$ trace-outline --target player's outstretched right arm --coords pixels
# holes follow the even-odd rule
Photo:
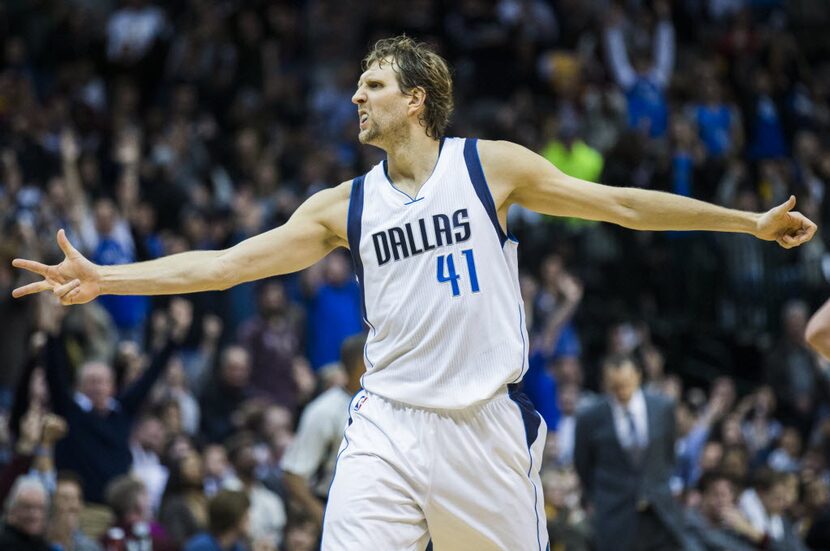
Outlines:
[[[146,262],[109,266],[99,266],[92,263],[73,247],[62,230],[58,231],[57,241],[66,258],[59,264],[49,266],[32,260],[15,259],[12,265],[40,275],[43,279],[15,289],[12,294],[15,298],[49,290],[59,297],[64,305],[86,303],[101,295],[153,295],[176,294],[225,289],[244,282],[301,270],[316,262],[336,247],[347,245],[346,225],[351,182],[346,182],[332,189],[319,192],[304,202],[284,225],[250,238],[228,249],[212,251],[190,251]]]

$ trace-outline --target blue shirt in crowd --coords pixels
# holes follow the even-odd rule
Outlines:
[[[205,533],[200,533],[188,540],[183,549],[183,551],[245,551],[244,547],[238,542],[226,548],[222,548],[217,540],[212,535]]]
[[[733,122],[732,113],[728,106],[724,105],[709,106],[705,105],[697,105],[692,112],[698,127],[698,133],[709,157],[720,158],[727,154],[731,145],[731,130]]]
[[[137,328],[143,324],[147,316],[149,305],[149,297],[139,296],[103,295],[96,300],[106,309],[119,329],[126,330]],[[100,265],[112,265],[130,263],[136,261],[133,251],[129,249],[127,245],[116,239],[108,236],[102,236],[97,245],[92,255],[92,261]]]
[[[362,331],[364,327],[362,317],[361,296],[358,284],[354,281],[349,281],[339,286],[327,284],[320,287],[309,306],[309,358],[313,368],[316,369],[328,363],[338,361],[340,357],[340,347],[346,338]]]

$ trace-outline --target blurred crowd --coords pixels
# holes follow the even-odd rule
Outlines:
[[[642,370],[644,388],[675,400],[678,460],[671,488],[698,532],[713,523],[745,536],[752,526],[795,548],[829,549],[830,427],[828,365],[804,345],[808,313],[827,297],[830,266],[823,223],[830,202],[824,190],[830,176],[830,8],[824,0],[387,0],[378,4],[360,1],[120,0],[10,0],[0,3],[0,414],[0,490],[7,500],[0,549],[126,549],[127,542],[167,549],[309,550],[317,548],[323,508],[348,403],[362,365],[360,296],[346,252],[338,251],[303,273],[187,297],[109,297],[64,310],[48,296],[11,300],[11,289],[32,280],[9,264],[15,256],[57,263],[56,229],[63,228],[77,249],[100,265],[142,261],[187,250],[224,248],[283,223],[307,196],[367,171],[383,153],[357,143],[358,121],[352,97],[362,57],[374,40],[404,32],[434,45],[454,68],[456,106],[449,134],[512,140],[534,149],[568,174],[612,185],[659,189],[746,210],[762,211],[796,194],[799,209],[820,225],[812,242],[789,252],[746,235],[634,232],[603,224],[545,217],[515,207],[508,224],[522,242],[521,281],[531,339],[531,368],[523,385],[550,427],[543,476],[552,550],[589,549],[592,536],[573,462],[575,415],[602,391],[602,362],[607,356],[632,356]]]

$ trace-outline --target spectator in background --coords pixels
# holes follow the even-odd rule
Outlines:
[[[695,123],[698,135],[705,149],[706,155],[711,159],[724,160],[742,149],[743,143],[742,121],[736,108],[724,101],[722,88],[715,76],[709,76],[704,78],[701,88],[700,102],[691,106],[691,119]]]
[[[571,469],[545,471],[542,477],[544,491],[547,526],[552,549],[563,549],[569,551],[588,551],[590,547],[591,536],[589,522],[585,513],[580,506],[580,496],[578,479],[575,472]]]
[[[317,522],[307,517],[297,516],[292,519],[286,527],[286,535],[284,547],[284,551],[314,551],[319,549],[319,532]]]
[[[174,545],[161,525],[154,520],[149,495],[143,481],[125,474],[112,480],[106,488],[106,499],[115,517],[114,526],[123,530],[127,542],[141,541],[149,536],[152,542],[152,551],[173,551]]]
[[[605,31],[605,40],[606,54],[614,78],[625,94],[628,104],[629,127],[640,131],[651,138],[662,138],[668,129],[668,107],[666,93],[673,69],[675,48],[674,29],[670,19],[669,4],[664,0],[658,0],[655,4],[655,14],[659,20],[656,26],[652,56],[638,50],[633,57],[633,63],[629,61],[629,56],[623,34],[621,9],[615,5],[611,8],[610,23]],[[645,31],[642,27],[633,29],[636,34]]]
[[[205,492],[208,497],[212,497],[222,488],[228,485],[233,478],[232,466],[229,464],[226,448],[219,444],[209,444],[205,446],[202,455],[204,470],[204,486]]]
[[[239,413],[242,406],[254,398],[257,394],[250,383],[250,358],[246,350],[242,347],[233,345],[228,347],[222,352],[217,372],[213,381],[209,383],[200,400],[201,414],[201,428],[202,432],[209,442],[219,442],[229,437],[236,429],[241,427],[242,420]]]
[[[282,496],[285,492],[281,462],[287,449],[293,441],[295,424],[294,416],[287,408],[277,405],[271,405],[264,408],[258,423],[255,422],[257,443],[256,452],[258,460],[257,477],[268,489]]]
[[[294,375],[294,366],[296,359],[300,354],[303,337],[301,330],[302,318],[296,307],[288,303],[282,283],[276,280],[266,281],[261,287],[259,295],[259,315],[240,326],[238,342],[247,350],[251,360],[251,384],[264,393],[272,400],[293,412],[297,409],[299,389]]]
[[[173,349],[172,343],[159,353],[137,381],[117,393],[112,368],[107,364],[96,362],[83,364],[78,375],[77,393],[73,396],[70,391],[71,387],[67,379],[68,365],[63,339],[59,333],[52,333],[46,346],[46,376],[53,410],[66,419],[69,429],[67,437],[56,445],[55,456],[57,468],[72,470],[82,478],[88,501],[100,504],[103,500],[103,489],[110,480],[129,471],[132,461],[129,439],[134,421],[153,385],[159,378]]]
[[[296,501],[302,511],[321,528],[325,503],[348,416],[349,402],[360,389],[360,379],[365,371],[364,358],[365,335],[355,335],[345,340],[341,348],[341,361],[347,373],[348,382],[345,388],[335,387],[328,390],[314,400],[304,409],[295,438],[282,460],[282,467],[285,472],[284,483],[292,499]]]
[[[765,469],[758,472],[751,488],[743,492],[739,501],[739,507],[745,518],[751,523],[752,527],[781,548],[793,551],[807,550],[796,535],[793,525],[785,516],[785,511],[788,505],[788,491],[786,475]]]
[[[309,316],[309,331],[308,338],[310,363],[315,370],[324,365],[338,360],[342,343],[346,338],[363,330],[361,293],[358,284],[352,276],[346,257],[339,251],[335,251],[326,258],[323,264],[323,282],[313,289],[308,300]]]
[[[560,465],[565,466],[572,466],[573,460],[577,407],[579,400],[580,390],[578,386],[574,384],[565,384],[558,387],[558,403],[560,414],[559,421],[556,429],[556,433],[558,441],[558,449],[559,453],[558,458]]]
[[[751,87],[744,108],[744,120],[747,127],[747,143],[749,157],[754,160],[776,159],[786,156],[788,152],[788,146],[784,129],[782,102],[775,92],[772,76],[765,68],[757,68],[752,76]]]
[[[702,473],[702,459],[707,440],[711,434],[712,428],[728,412],[731,401],[727,391],[714,392],[714,388],[719,388],[713,386],[713,391],[702,413],[696,418],[686,403],[678,403],[677,407],[678,429],[678,438],[676,446],[677,460],[676,473],[683,489],[695,488]],[[719,464],[722,458],[722,445],[718,441],[719,456],[712,463]]]
[[[559,121],[553,119],[548,123],[552,127],[551,140],[541,151],[541,155],[567,175],[590,181],[599,181],[603,167],[603,155],[588,145],[583,141],[577,121],[570,119]]]
[[[801,469],[802,439],[797,429],[792,427],[787,427],[783,429],[778,445],[770,454],[767,463],[773,469],[780,472],[789,473],[796,473]]]
[[[152,511],[158,510],[163,492],[167,482],[168,470],[162,463],[161,458],[168,435],[166,428],[161,419],[153,415],[146,415],[135,422],[130,441],[130,449],[132,457],[132,464],[130,472],[144,483],[150,497]]]
[[[55,491],[52,497],[52,506],[47,533],[48,542],[60,546],[61,551],[102,551],[100,545],[87,536],[80,528],[80,515],[84,506],[82,482],[80,478],[69,470],[58,473]]]
[[[44,534],[48,517],[49,499],[48,492],[39,479],[28,476],[23,476],[18,479],[12,488],[5,507],[6,513],[5,520],[0,531],[0,551],[51,551],[51,547],[45,539]]]
[[[580,412],[577,417],[574,452],[574,464],[585,492],[586,501],[594,510],[592,525],[597,551],[661,550],[673,551],[683,546],[682,521],[669,487],[669,479],[675,463],[675,430],[674,405],[662,396],[643,393],[640,387],[641,373],[632,360],[624,357],[608,359],[603,367],[604,383],[608,395]]]
[[[262,540],[277,546],[281,543],[286,522],[286,511],[282,500],[273,492],[269,490],[256,478],[257,460],[255,453],[255,441],[249,433],[241,432],[234,435],[230,441],[226,444],[229,450],[228,455],[237,479],[227,485],[233,488],[243,490],[250,500],[250,517],[249,534],[254,541]]]
[[[90,256],[91,261],[100,265],[109,265],[129,263],[136,261],[134,244],[127,223],[120,217],[117,207],[111,199],[101,198],[95,203],[94,213],[96,240]],[[121,296],[108,296],[100,301],[112,318],[118,330],[120,339],[142,343],[144,339],[144,324],[148,311],[149,300],[145,297]]]
[[[54,447],[56,442],[65,436],[67,432],[67,425],[64,419],[56,415],[47,413],[34,404],[22,418],[20,425],[20,433],[15,442],[13,456],[0,475],[0,500],[4,500],[18,477],[28,474],[41,480],[47,490],[53,489],[55,482]]]
[[[826,480],[814,479],[807,483],[804,493],[807,511],[802,526],[806,529],[805,542],[810,549],[830,549],[830,491]]]
[[[179,421],[182,431],[189,436],[196,436],[200,425],[200,407],[188,383],[183,363],[180,355],[175,355],[171,357],[165,372],[166,374],[161,385],[157,385],[155,395],[152,401],[156,403],[163,403],[171,401],[178,405]]]
[[[769,549],[773,551],[783,551],[787,549],[774,542],[762,531],[756,530],[736,506],[736,488],[734,482],[726,475],[715,471],[704,474],[699,483],[701,494],[701,501],[698,507],[686,509],[686,524],[687,536],[694,545],[693,549],[701,549],[707,551],[719,551],[725,549],[732,551],[750,551],[760,549]]]
[[[566,270],[563,258],[558,254],[550,254],[543,259],[540,271],[540,290],[536,297],[534,308],[535,332],[540,336],[532,346],[547,358],[559,354],[570,355],[579,353],[580,348],[579,341],[572,319],[583,297],[583,285],[581,281]]]
[[[165,528],[173,541],[178,546],[182,546],[199,532],[205,530],[208,525],[208,499],[205,493],[204,484],[204,471],[202,459],[197,452],[191,451],[181,458],[173,461],[170,467],[170,472],[161,502],[158,518],[160,522]]]
[[[670,125],[670,160],[671,166],[669,179],[671,183],[669,189],[672,193],[689,197],[701,197],[708,196],[703,194],[700,189],[695,189],[695,178],[700,175],[697,172],[705,156],[702,144],[695,133],[693,128],[689,121],[681,116],[673,118]]]
[[[208,530],[190,539],[184,547],[184,551],[246,551],[243,543],[248,533],[250,500],[244,491],[222,490],[209,501],[208,508]]]
[[[774,417],[776,406],[775,396],[771,387],[763,386],[748,396],[742,404],[738,406],[738,414],[743,416],[742,432],[750,453],[756,458],[770,451],[773,443],[778,439],[782,431],[782,425]]]
[[[828,396],[828,381],[821,373],[815,360],[805,341],[805,335],[808,318],[808,307],[803,301],[793,300],[786,303],[782,309],[781,318],[783,334],[767,358],[766,370],[766,381],[774,389],[785,420],[799,429],[802,435],[806,435],[811,428],[816,411],[820,403],[826,401]]]

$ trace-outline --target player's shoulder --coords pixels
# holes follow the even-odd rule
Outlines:
[[[515,161],[515,157],[525,155],[532,153],[527,148],[519,144],[505,140],[494,140],[478,139],[477,144],[478,154],[482,161],[501,162]]]
[[[526,178],[538,168],[539,156],[524,146],[513,142],[502,140],[478,140],[477,145],[478,155],[483,169],[490,182],[494,181],[513,184]]]
[[[336,203],[340,201],[348,201],[350,197],[353,181],[352,179],[341,183],[335,186],[321,190],[311,196],[310,200],[315,200],[320,203]]]

